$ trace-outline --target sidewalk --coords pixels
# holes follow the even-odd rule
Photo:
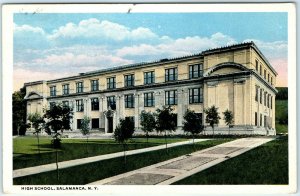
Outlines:
[[[270,141],[275,138],[242,138],[229,142],[218,145],[210,148],[195,152],[191,154],[182,156],[136,170],[115,176],[91,183],[88,185],[153,185],[157,184],[164,185],[168,185],[192,175],[213,166],[222,162],[228,159],[239,155]]]
[[[76,159],[67,161],[59,162],[58,164],[58,168],[61,169],[79,165],[95,162],[124,156],[124,152],[122,151],[120,152],[114,153],[96,156],[79,159]],[[53,163],[49,164],[37,166],[18,169],[13,171],[13,178],[21,177],[40,173],[45,172],[56,170],[56,163]],[[135,150],[126,151],[126,155],[132,155],[147,152],[163,149],[165,148],[165,144],[161,145],[152,147],[139,149]],[[187,140],[189,141],[177,142],[168,144],[168,148],[184,145],[192,143],[192,140]],[[195,142],[200,142],[210,140],[208,139],[195,139]]]

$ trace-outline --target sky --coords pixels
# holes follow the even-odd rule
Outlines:
[[[281,12],[261,12],[223,13],[134,13],[126,14],[122,13],[82,14],[52,14],[44,13],[28,14],[22,13],[14,14],[14,67],[13,72],[14,76],[14,90],[19,90],[25,82],[54,79],[74,75],[83,72],[98,70],[110,67],[119,66],[128,64],[158,60],[163,58],[178,57],[198,53],[207,49],[250,41],[254,41],[278,73],[277,86],[287,86],[287,54],[288,50],[287,13]]]

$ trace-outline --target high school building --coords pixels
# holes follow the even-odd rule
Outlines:
[[[83,73],[74,76],[44,81],[25,83],[27,104],[27,113],[43,113],[43,108],[50,107],[52,103],[61,103],[72,107],[74,112],[72,130],[78,130],[82,119],[85,115],[91,118],[91,128],[104,131],[106,133],[112,133],[121,118],[130,117],[134,118],[136,130],[140,130],[140,115],[143,110],[155,112],[157,108],[161,108],[165,105],[171,105],[177,115],[178,132],[182,132],[183,116],[187,109],[193,110],[201,116],[203,124],[206,126],[204,109],[214,105],[218,108],[221,118],[219,125],[215,129],[215,134],[228,134],[228,128],[223,119],[223,112],[228,109],[234,113],[234,127],[230,129],[232,134],[276,134],[275,125],[275,111],[276,79],[277,73],[262,53],[253,42],[207,50],[193,55],[144,63],[139,63]],[[211,131],[208,125],[205,134]]]

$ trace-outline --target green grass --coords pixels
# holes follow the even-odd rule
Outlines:
[[[34,137],[20,137],[14,138],[13,149],[14,154],[13,163],[13,168],[17,169],[51,163],[55,162],[55,150],[51,146],[51,138],[47,137],[41,137],[40,141],[41,153],[42,154],[38,154],[37,147],[37,139]],[[112,153],[123,151],[123,146],[117,143],[113,140],[105,139],[107,140],[99,139],[90,139],[87,145],[85,139],[62,139],[62,147],[59,151],[59,161],[64,161],[81,158]],[[127,149],[131,150],[143,148],[160,145],[164,144],[164,139],[155,138],[155,139],[150,138],[148,145],[145,138],[135,138],[128,142]],[[184,141],[187,139],[178,139],[170,138],[167,143],[171,143],[180,141]]]
[[[177,185],[205,185],[218,184],[216,185],[225,184],[288,184],[288,140],[286,135],[276,140],[269,142],[257,148],[239,156],[228,160],[215,166],[191,176],[175,183]]]
[[[133,155],[127,157],[127,163],[125,167],[123,157],[116,158],[87,164],[81,165],[59,170],[60,179],[58,182],[56,176],[56,171],[47,172],[24,177],[16,178],[12,181],[16,185],[81,185],[85,184],[106,178],[123,173],[144,167],[173,158],[183,155],[191,153],[194,151],[193,145],[184,145],[182,146],[174,147],[169,149],[167,154],[165,149]],[[215,139],[217,140],[212,140],[201,142],[195,144],[195,150],[201,150],[202,149],[210,147],[226,142],[231,141],[231,139]]]
[[[288,133],[288,125],[286,124],[279,124],[279,119],[282,119],[287,118],[288,106],[288,100],[276,100],[275,105],[276,126],[276,130],[278,134],[281,134]]]

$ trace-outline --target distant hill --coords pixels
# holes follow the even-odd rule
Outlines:
[[[277,87],[275,88],[279,91],[278,92],[276,95],[276,100],[288,100],[288,87]]]

